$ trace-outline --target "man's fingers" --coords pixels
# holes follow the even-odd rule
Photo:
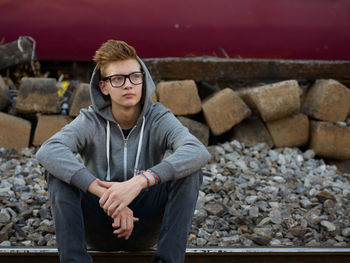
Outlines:
[[[115,228],[119,228],[120,226],[120,216],[119,215],[115,217],[114,220],[113,224],[111,225]]]
[[[117,229],[113,231],[114,234],[118,234],[118,238],[120,233],[121,234],[123,231],[124,233],[124,230],[120,228]]]
[[[127,222],[127,218],[123,217],[121,220],[121,227],[119,227],[125,231],[126,230],[127,230],[128,227]]]
[[[104,205],[108,198],[109,194],[108,195],[107,191],[104,193],[103,194],[99,201],[100,206],[102,209]]]
[[[101,186],[107,188],[111,187],[113,184],[113,182],[111,182],[101,181],[100,179],[96,179],[97,182],[99,186]]]
[[[116,213],[118,214],[128,205],[124,203],[120,203],[118,206],[117,210],[116,208]]]
[[[110,216],[116,211],[116,209],[120,207],[120,203],[119,202],[121,201],[113,199],[113,198],[114,197],[110,196],[109,197],[104,204],[102,208],[103,208],[106,213]],[[109,212],[110,214],[107,213]]]
[[[106,211],[107,215],[112,217],[112,219],[115,212],[117,206],[117,202],[114,202],[110,204],[105,211]],[[105,207],[107,204],[104,206]]]
[[[128,235],[126,237],[127,240],[129,238],[134,227],[134,223],[133,218],[128,218]]]
[[[116,208],[114,212],[111,216],[113,218],[121,213],[122,211],[126,206],[125,204],[121,203],[119,204],[118,204],[114,207]]]
[[[127,241],[131,235],[134,226],[133,223],[133,218],[128,217],[126,218],[121,218],[120,223],[120,228],[117,229],[113,231],[113,233],[118,235],[118,238],[122,238],[124,237]]]
[[[118,235],[118,238],[125,238],[127,241],[131,235],[134,228],[134,222],[138,222],[139,218],[134,217],[133,214],[132,210],[131,210],[127,207],[125,207],[119,214],[113,213],[113,217],[114,221],[112,225],[115,229],[116,228],[113,232],[113,233]]]

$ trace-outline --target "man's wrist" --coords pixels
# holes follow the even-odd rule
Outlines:
[[[136,175],[138,176],[134,176],[133,179],[135,182],[140,188],[140,190],[147,188],[148,184],[146,178],[140,175]]]
[[[148,188],[149,187],[155,184],[153,177],[148,171],[141,171],[133,178],[137,178],[137,180],[142,189]]]
[[[99,197],[101,197],[104,191],[104,189],[98,185],[97,180],[94,180],[89,186],[87,190],[91,193]]]

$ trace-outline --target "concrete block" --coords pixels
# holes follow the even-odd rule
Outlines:
[[[39,146],[48,139],[61,129],[72,121],[72,118],[68,116],[62,115],[40,115],[38,118],[38,122],[36,127],[33,141],[33,145],[35,146]]]
[[[75,87],[71,98],[69,114],[70,116],[75,117],[79,115],[81,109],[83,108],[87,108],[92,104],[90,94],[90,85],[86,83],[80,83]]]
[[[208,146],[209,141],[209,137],[210,133],[208,126],[200,122],[181,116],[178,117],[178,118],[181,123],[186,127],[188,128],[191,134],[192,134],[200,141],[206,146]]]
[[[310,144],[309,148],[313,149],[317,155],[327,158],[334,159],[342,159],[340,160],[350,159],[350,127],[346,126],[341,126],[333,123],[320,121],[311,121]]]
[[[249,147],[265,142],[271,149],[274,145],[274,144],[271,136],[265,125],[260,118],[256,117],[255,115],[244,120],[232,129],[232,134],[230,140],[236,140],[243,143],[248,147]]]
[[[0,111],[4,110],[10,103],[8,95],[8,89],[9,89],[7,85],[1,75],[0,77]]]
[[[296,114],[298,115],[291,116],[278,120],[267,122],[266,124],[274,142],[275,147],[294,147],[306,145],[308,143],[309,135],[309,121],[307,116],[303,114]]]
[[[251,115],[251,111],[240,97],[231,89],[227,88],[216,93],[211,97],[207,99],[203,102],[202,107],[205,119],[207,124],[214,135],[217,136],[229,131],[232,127]]]
[[[298,113],[300,110],[300,88],[296,80],[290,80],[248,89],[240,94],[242,98],[253,111],[258,113],[265,122],[275,120],[281,119],[288,116]]]
[[[302,107],[302,111],[309,116],[319,120],[331,122],[345,121],[349,112],[350,106],[350,89],[343,85],[339,82],[335,80],[331,79],[320,79],[315,82],[312,86],[307,93]]]
[[[30,142],[31,126],[30,122],[21,118],[1,112],[0,113],[0,124],[1,122],[0,131],[0,147],[9,148],[13,148],[19,150],[23,148],[28,147]]]
[[[193,80],[184,80],[180,81],[166,81],[158,83],[156,91],[157,92],[158,100],[161,104],[168,108],[176,115],[187,115],[199,113],[201,110],[201,101],[198,92],[196,84]]]
[[[56,81],[54,78],[22,78],[16,103],[16,110],[19,112],[28,114],[31,113],[60,113],[60,99],[57,92]]]

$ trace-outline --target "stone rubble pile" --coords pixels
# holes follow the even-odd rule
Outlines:
[[[16,151],[3,148],[0,148],[0,176],[1,180],[0,185],[0,246],[56,246],[54,228],[50,208],[46,184],[43,174],[43,168],[39,167],[38,163],[34,155],[34,148],[26,148],[18,153]]]
[[[209,146],[209,150],[212,154],[212,159],[203,170],[204,174],[204,181],[199,196],[188,244],[190,246],[217,246],[221,247],[246,246],[350,246],[350,174],[340,174],[335,166],[326,165],[322,159],[314,159],[315,153],[312,149],[304,152],[297,148],[283,148],[271,149],[264,143],[249,148],[235,140],[221,145]]]
[[[326,165],[322,159],[314,159],[315,154],[311,149],[304,152],[297,148],[285,148],[271,149],[264,143],[249,148],[236,141],[208,147],[213,159],[203,169],[203,180],[187,246],[195,247],[226,246],[226,247],[243,246],[350,246],[350,174],[342,174],[333,166]],[[35,148],[26,148],[18,152],[0,147],[0,246],[45,246],[54,247],[56,243],[46,184],[42,169],[35,158]]]

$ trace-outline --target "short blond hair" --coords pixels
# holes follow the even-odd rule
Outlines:
[[[111,62],[124,60],[131,59],[136,59],[137,61],[137,54],[135,48],[127,44],[126,42],[117,40],[108,40],[108,41],[102,44],[101,46],[95,53],[93,60],[96,64],[96,67],[100,70],[102,75],[103,75],[104,71],[106,65]]]

